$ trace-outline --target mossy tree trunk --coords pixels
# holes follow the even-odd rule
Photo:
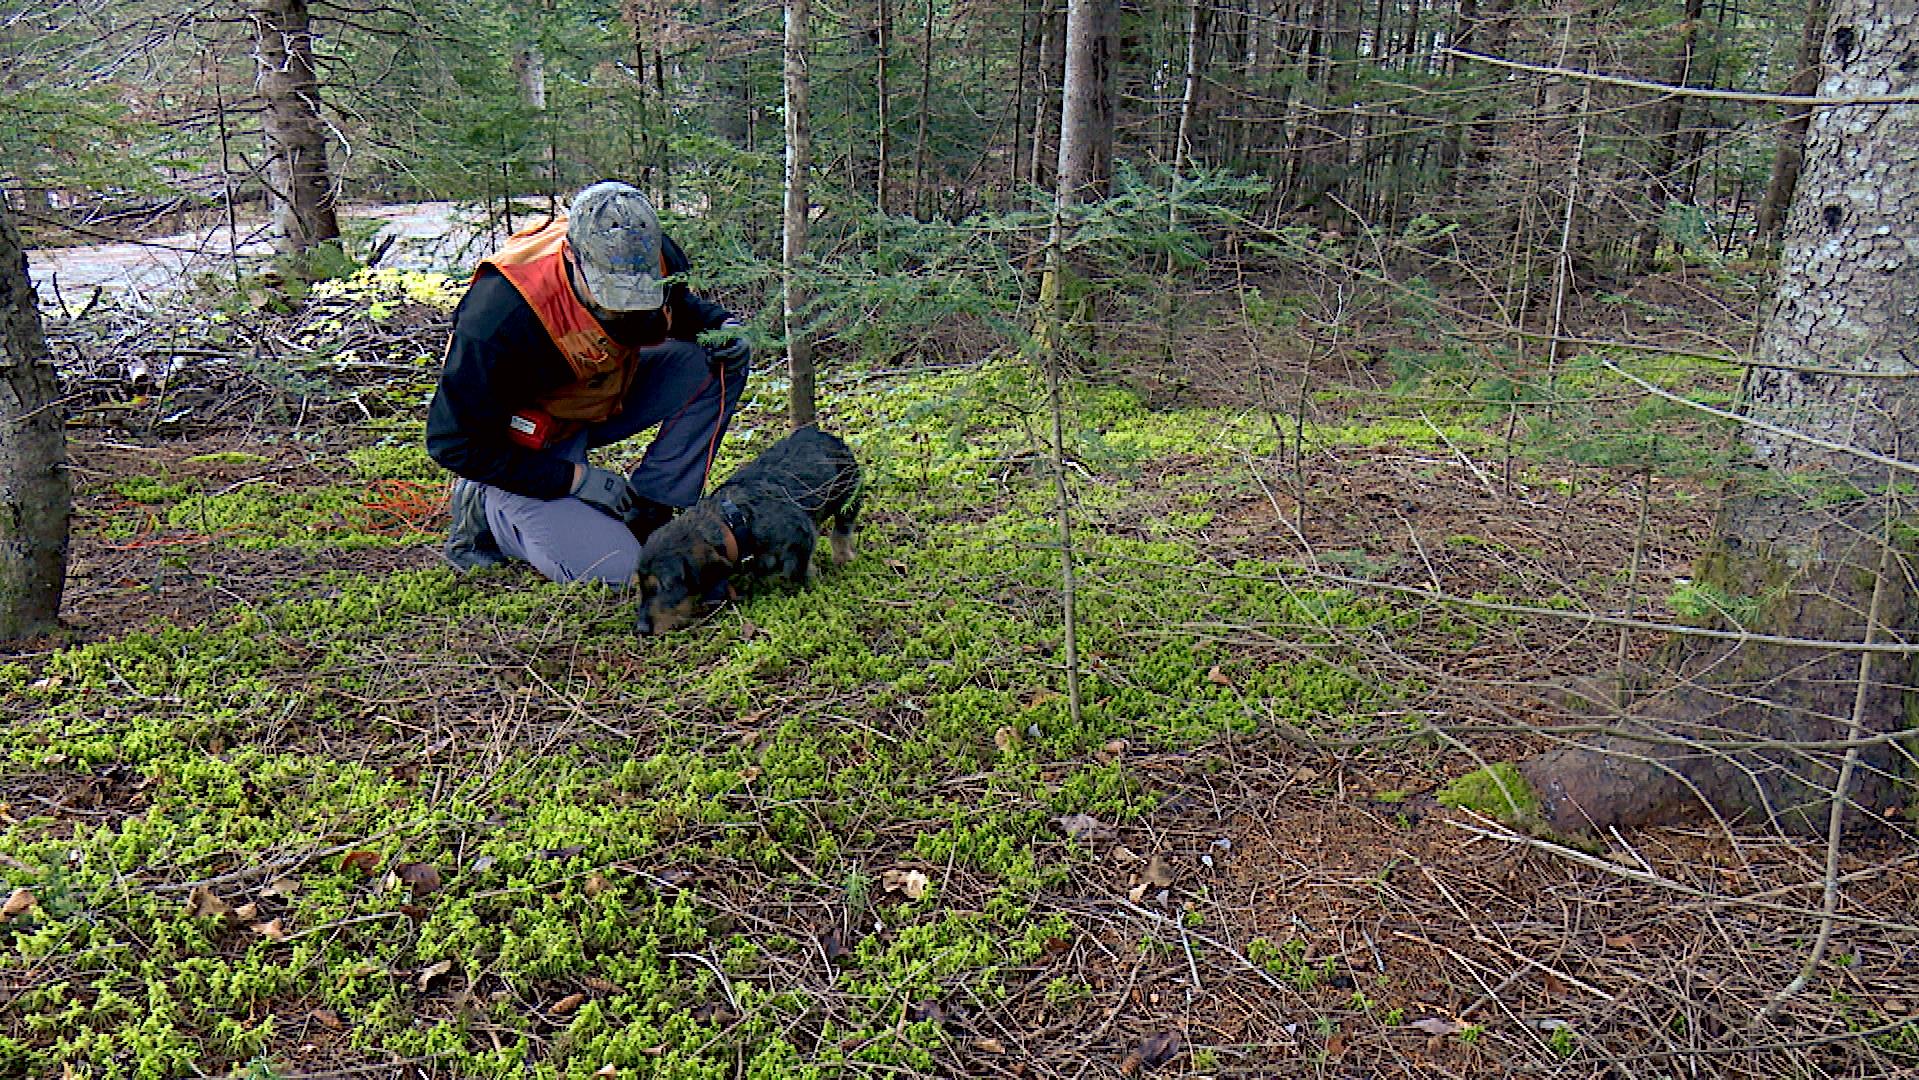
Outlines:
[[[1915,482],[1919,420],[1919,176],[1909,156],[1919,141],[1919,108],[1840,106],[1814,112],[1804,168],[1788,215],[1780,281],[1745,389],[1747,458],[1722,505],[1715,541],[1696,577],[1736,601],[1719,627],[1799,641],[1900,644],[1919,636],[1909,529],[1902,503]],[[1720,815],[1808,832],[1824,830],[1847,741],[1859,746],[1848,820],[1858,824],[1899,801],[1896,785],[1913,761],[1907,749],[1881,736],[1907,729],[1916,671],[1911,654],[1770,642],[1732,642],[1680,635],[1666,650],[1681,678],[1677,687],[1635,702],[1618,734],[1535,758],[1523,770],[1539,790],[1548,824],[1565,831],[1673,820],[1713,807]],[[1826,99],[1919,92],[1919,0],[1834,0],[1820,95]]]
[[[0,642],[18,641],[56,626],[66,566],[70,501],[62,410],[57,407],[57,382],[46,347],[22,242],[4,203],[0,199]]]

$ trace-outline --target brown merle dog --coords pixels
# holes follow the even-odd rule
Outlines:
[[[799,587],[810,580],[813,550],[821,526],[831,517],[833,560],[840,565],[853,558],[853,532],[861,501],[859,465],[843,440],[810,426],[774,444],[695,505],[655,531],[643,546],[637,573],[643,596],[636,626],[641,634],[662,634],[681,627],[695,617],[703,599],[726,587],[735,573],[781,578]]]

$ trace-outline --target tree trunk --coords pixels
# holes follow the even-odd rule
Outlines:
[[[65,574],[71,494],[65,464],[64,411],[57,406],[57,381],[44,340],[35,293],[29,279],[25,251],[4,200],[0,198],[0,642],[16,642],[56,627]]]
[[[1811,108],[1804,106],[1788,106],[1778,135],[1776,152],[1766,193],[1756,211],[1755,252],[1766,256],[1776,252],[1785,216],[1803,164],[1805,139],[1811,118]],[[1826,0],[1809,0],[1801,38],[1797,68],[1785,87],[1788,94],[1809,96],[1817,90],[1820,76],[1820,47],[1824,39],[1828,13]]]
[[[1746,389],[1748,460],[1721,509],[1715,542],[1695,576],[1733,598],[1744,632],[1774,635],[1774,640],[1730,642],[1678,634],[1667,650],[1682,679],[1677,687],[1637,703],[1617,734],[1527,762],[1548,823],[1563,830],[1665,821],[1698,811],[1701,796],[1723,817],[1767,821],[1803,833],[1824,831],[1848,742],[1859,758],[1847,799],[1853,824],[1883,812],[1895,801],[1898,777],[1912,775],[1910,750],[1884,737],[1910,728],[1915,654],[1896,650],[1919,635],[1919,600],[1911,583],[1912,537],[1899,501],[1914,482],[1912,437],[1919,432],[1919,309],[1912,301],[1913,252],[1919,249],[1919,174],[1906,163],[1919,138],[1919,109],[1877,106],[1825,108],[1812,118],[1805,169],[1789,212],[1782,274]],[[1919,92],[1919,1],[1835,0],[1822,97]],[[1823,648],[1805,642],[1856,643]]]
[[[1013,132],[1010,147],[1010,159],[1008,179],[1009,196],[1015,197],[1024,176],[1022,169],[1022,149],[1024,141],[1024,109],[1030,46],[1028,27],[1030,0],[1022,0],[1018,28],[1020,41],[1014,80],[1012,110]]]
[[[1673,198],[1680,129],[1685,99],[1675,95],[1662,104],[1655,123],[1655,143],[1647,195],[1647,220],[1642,223],[1632,267],[1632,273],[1647,273],[1652,267],[1662,229],[1665,211]],[[1684,86],[1690,79],[1700,22],[1703,18],[1704,0],[1685,0],[1679,51],[1674,60],[1669,79],[1669,85]]]
[[[890,99],[891,92],[888,79],[889,56],[893,43],[892,0],[877,0],[877,17],[878,33],[876,67],[876,83],[878,110],[877,127],[877,168],[876,205],[883,216],[889,212],[889,180],[891,169]]]
[[[267,182],[275,214],[279,248],[285,252],[301,252],[340,236],[328,169],[325,128],[313,57],[307,0],[250,0],[256,43],[257,68],[256,87],[264,105],[263,125],[268,155]]]
[[[535,126],[542,144],[541,150],[544,160],[544,193],[547,203],[547,215],[552,216],[557,213],[557,146],[547,108],[546,62],[543,50],[536,41],[523,45],[515,57],[514,69],[518,77],[523,104],[535,116]],[[642,77],[644,71],[642,54]]]
[[[737,149],[751,149],[752,98],[741,31],[730,28],[713,30],[707,49],[704,81],[708,87],[706,115],[709,128],[728,145]],[[727,0],[701,0],[701,17],[708,27],[717,27],[726,22],[733,9]],[[644,86],[645,65],[643,55],[640,61],[639,78]]]
[[[1116,0],[1069,0],[1065,35],[1066,46],[1057,188],[1065,205],[1102,198],[1111,175],[1115,116],[1113,93],[1113,60],[1115,55],[1118,8]]]
[[[1039,36],[1037,46],[1037,87],[1031,151],[1029,158],[1030,173],[1029,182],[1034,188],[1049,189],[1053,180],[1045,171],[1049,158],[1056,166],[1058,153],[1048,154],[1048,135],[1057,135],[1060,129],[1053,112],[1053,104],[1059,101],[1065,62],[1065,32],[1058,0],[1041,0],[1036,26]]]
[[[1201,65],[1201,47],[1206,27],[1198,0],[1188,0],[1185,16],[1186,47],[1183,89],[1180,104],[1178,124],[1172,155],[1174,174],[1179,174],[1184,162],[1192,157],[1192,140],[1202,78]]]
[[[915,216],[922,220],[928,219],[938,201],[929,194],[927,179],[931,102],[934,9],[932,0],[925,0],[923,36],[921,100],[919,106],[914,177],[914,204]]]
[[[790,376],[789,419],[794,431],[817,422],[813,346],[802,327],[801,318],[806,299],[799,278],[808,229],[808,171],[810,164],[809,80],[808,27],[810,0],[785,0],[784,65],[786,160],[784,183],[784,222],[782,252],[782,307]]]

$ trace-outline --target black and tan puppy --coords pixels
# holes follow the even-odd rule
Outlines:
[[[701,601],[741,571],[783,578],[797,586],[810,579],[812,556],[820,527],[831,517],[834,563],[845,563],[853,557],[852,535],[860,504],[860,472],[852,452],[841,439],[810,426],[774,444],[695,505],[655,531],[643,547],[637,571],[642,593],[637,629],[645,635],[672,631],[694,619]]]

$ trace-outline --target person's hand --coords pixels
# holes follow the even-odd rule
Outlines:
[[[731,337],[721,343],[707,346],[709,365],[715,372],[742,367],[750,360],[751,350],[743,331],[744,327],[735,320],[726,320],[715,333],[730,333]]]
[[[581,466],[571,495],[616,518],[624,518],[633,496],[626,477],[610,470],[593,466]]]

